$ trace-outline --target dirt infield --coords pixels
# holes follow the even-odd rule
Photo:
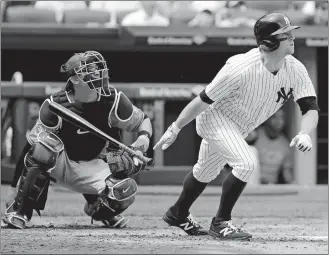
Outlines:
[[[161,219],[164,212],[175,200],[177,196],[172,188],[170,195],[166,195],[162,192],[150,192],[158,189],[158,187],[142,189],[135,202],[124,215],[130,220],[127,228],[119,230],[103,228],[101,224],[97,222],[90,224],[90,218],[84,215],[83,210],[84,200],[81,195],[51,188],[46,208],[41,218],[35,214],[30,225],[24,230],[1,229],[1,254],[22,253],[65,254],[76,253],[93,254],[97,253],[118,254],[140,253],[149,254],[180,254],[184,253],[205,254],[237,254],[241,253],[250,254],[256,253],[301,254],[328,254],[328,190],[327,185],[315,188],[298,188],[298,192],[289,194],[269,195],[260,196],[254,195],[245,195],[241,197],[233,212],[234,225],[241,226],[253,234],[253,238],[250,242],[246,241],[219,241],[208,236],[200,237],[189,237],[180,230],[169,226]],[[218,207],[219,196],[211,195],[202,195],[192,208],[193,216],[207,228]],[[8,187],[1,186],[1,211],[4,211],[4,199],[8,193]]]

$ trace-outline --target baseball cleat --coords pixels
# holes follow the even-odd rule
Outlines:
[[[215,223],[215,218],[213,218],[212,222],[210,227],[209,234],[210,235],[216,238],[218,238],[224,240],[250,240],[252,237],[252,235],[248,233],[243,231],[239,228],[238,228],[233,225],[231,220],[229,221],[224,221],[217,223]]]
[[[207,235],[208,233],[201,225],[194,220],[191,214],[184,218],[180,219],[173,215],[173,214],[170,209],[163,215],[163,220],[171,226],[175,226],[178,227],[184,231],[189,235],[197,236],[202,235]]]
[[[102,220],[102,222],[106,227],[111,228],[125,228],[129,221],[129,219],[127,219],[123,216],[119,214],[120,215],[115,216],[110,219],[106,220]]]

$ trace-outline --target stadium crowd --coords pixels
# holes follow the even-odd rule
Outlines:
[[[48,23],[71,24],[102,24],[110,27],[123,26],[161,26],[180,25],[194,27],[234,27],[245,26],[252,27],[256,20],[256,18],[273,11],[281,11],[287,14],[290,18],[292,23],[302,25],[328,25],[328,0],[306,1],[293,1],[288,0],[284,1],[1,1],[1,18],[3,22],[28,23]]]

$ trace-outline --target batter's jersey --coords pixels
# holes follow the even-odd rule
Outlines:
[[[289,149],[289,142],[283,134],[274,139],[269,138],[265,131],[263,127],[262,127],[257,130],[258,132],[258,136],[256,141],[254,145],[258,150],[260,169],[260,178],[267,183],[275,184],[278,180],[279,172],[281,167],[286,168],[292,168],[292,157],[291,152]]]
[[[246,135],[265,121],[279,109],[289,98],[293,96],[294,101],[304,97],[316,96],[314,88],[307,71],[304,65],[298,60],[290,55],[285,57],[283,65],[276,75],[268,71],[262,63],[259,49],[255,48],[246,53],[236,55],[228,59],[225,65],[218,73],[211,83],[206,86],[205,91],[206,95],[214,102],[203,112],[197,118],[197,122],[201,128],[206,123],[214,128],[219,125],[218,119],[222,116],[226,117],[233,122],[242,133]]]

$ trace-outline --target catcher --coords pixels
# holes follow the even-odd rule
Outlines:
[[[21,155],[16,167],[15,175],[12,186],[15,186],[19,178],[19,183],[15,199],[7,204],[4,221],[9,227],[23,229],[31,219],[34,209],[40,216],[40,211],[45,208],[49,183],[53,181],[72,190],[83,194],[87,202],[84,208],[85,213],[95,220],[103,222],[106,226],[120,228],[125,227],[128,221],[120,214],[124,211],[134,202],[138,184],[130,176],[137,175],[145,168],[145,164],[136,157],[132,157],[127,153],[87,131],[82,130],[51,112],[49,108],[49,101],[56,102],[82,117],[115,139],[120,141],[120,131],[125,130],[131,132],[138,132],[138,138],[130,147],[141,154],[145,154],[148,148],[152,131],[151,121],[140,109],[133,105],[126,95],[110,85],[107,65],[102,55],[94,50],[73,55],[66,63],[61,66],[61,72],[68,76],[67,84],[64,89],[52,95],[44,101],[40,109],[38,120],[27,138],[28,142]]]

